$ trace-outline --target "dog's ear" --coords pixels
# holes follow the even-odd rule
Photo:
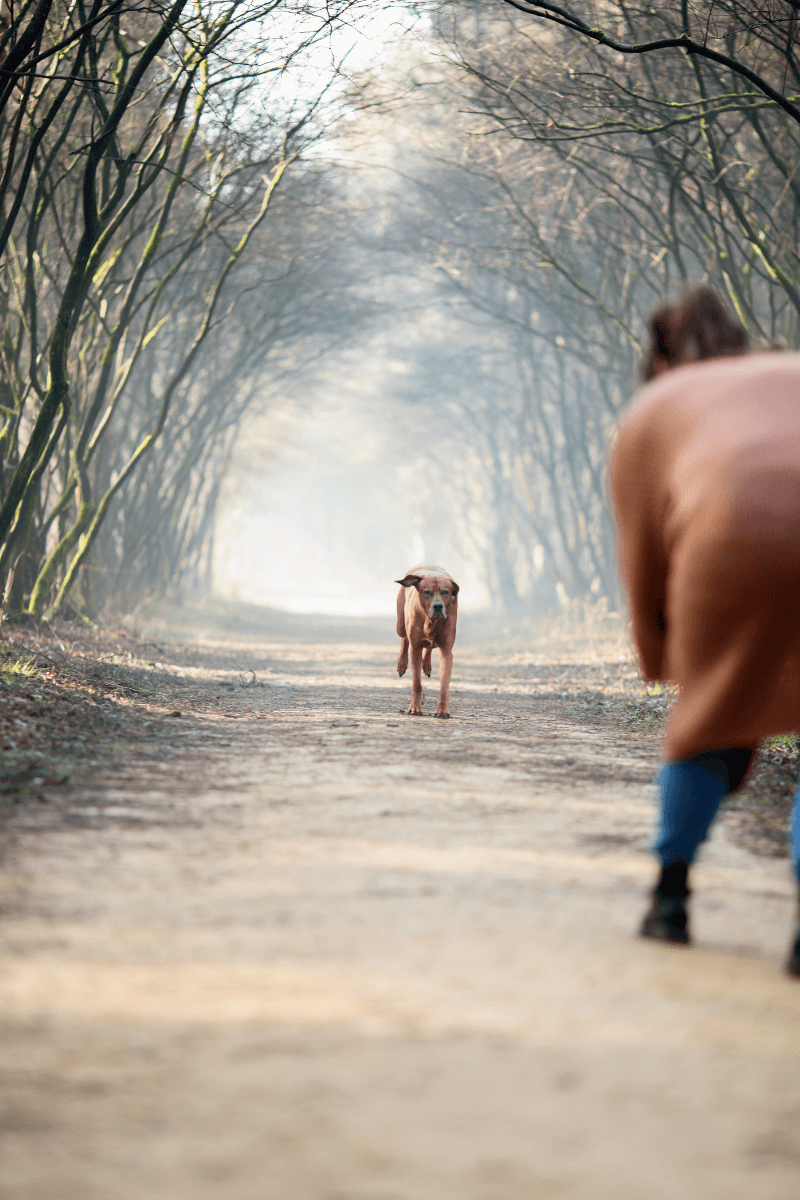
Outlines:
[[[415,586],[417,588],[423,577],[418,575],[409,574],[402,579],[394,581],[402,586],[406,587]]]
[[[453,597],[457,596],[459,592],[459,585],[453,580],[451,584],[451,589]]]

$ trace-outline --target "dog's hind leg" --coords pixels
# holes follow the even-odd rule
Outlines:
[[[406,589],[401,585],[396,602],[397,622],[396,629],[397,633],[400,638],[405,638],[406,633],[405,620],[405,595]]]
[[[432,647],[429,646],[425,648],[422,659],[422,672],[428,677],[430,677],[432,668]]]
[[[401,648],[397,664],[397,669],[398,675],[402,677],[405,673],[408,665],[409,649],[409,642],[407,637],[403,636]]]
[[[450,719],[449,706],[449,687],[453,662],[452,650],[440,649],[440,690],[436,714],[436,718]]]
[[[409,653],[409,641],[406,635],[405,616],[405,588],[401,585],[397,598],[397,634],[402,640],[401,648],[398,659],[397,666],[398,675],[402,677],[407,670]]]

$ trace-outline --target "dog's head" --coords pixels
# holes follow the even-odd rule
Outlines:
[[[448,609],[455,600],[459,591],[459,587],[457,583],[447,576],[433,575],[420,575],[411,573],[396,582],[405,587],[414,587],[419,595],[420,601],[427,616],[432,619],[439,618],[446,618]]]

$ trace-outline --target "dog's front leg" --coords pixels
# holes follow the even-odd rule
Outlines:
[[[449,706],[449,688],[453,659],[452,650],[440,649],[440,690],[436,714],[436,718],[450,719]]]
[[[421,675],[422,647],[420,643],[411,643],[412,685],[412,698],[410,707],[408,711],[409,715],[422,715],[423,695]]]
[[[404,635],[403,638],[397,664],[397,674],[402,677],[407,670],[409,654],[409,639]]]

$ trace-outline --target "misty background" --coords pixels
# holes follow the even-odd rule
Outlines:
[[[635,387],[647,313],[687,282],[706,278],[719,288],[758,344],[797,345],[800,308],[797,253],[798,66],[790,5],[706,5],[689,15],[610,3],[603,18],[613,38],[638,40],[695,35],[717,58],[678,51],[623,56],[580,35],[594,8],[578,3],[572,30],[496,2],[382,4],[361,0],[149,4],[96,4],[89,24],[58,0],[6,20],[0,35],[7,71],[0,96],[0,311],[4,323],[0,367],[0,572],[6,617],[121,614],[217,596],[307,612],[391,614],[398,577],[419,560],[439,562],[460,582],[463,607],[531,618],[576,607],[601,613],[620,606],[604,471],[615,419]]]

